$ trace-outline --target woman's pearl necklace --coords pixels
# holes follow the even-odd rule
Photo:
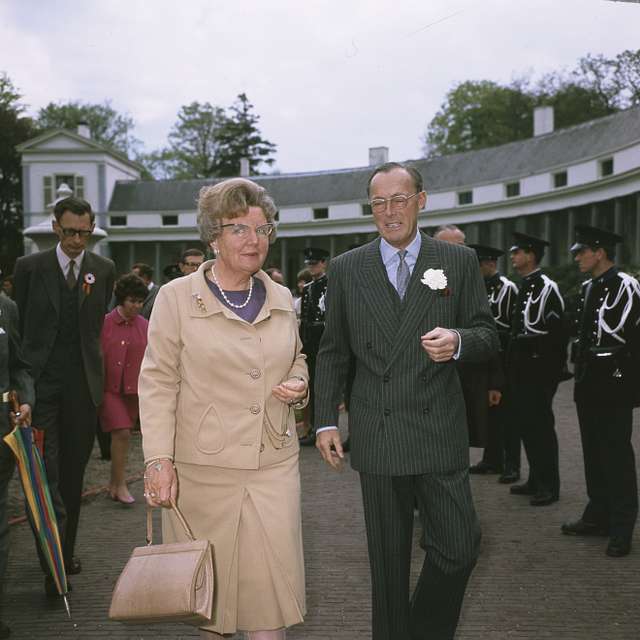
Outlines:
[[[231,302],[220,285],[218,281],[215,272],[213,264],[211,268],[211,273],[213,281],[216,285],[222,296],[225,302],[231,307],[237,309],[241,309],[247,306],[250,301],[252,296],[253,286],[253,277],[250,277],[250,282],[248,295],[244,303],[238,305]]]

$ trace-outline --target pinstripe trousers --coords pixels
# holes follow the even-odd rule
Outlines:
[[[449,474],[430,474],[406,476],[388,476],[360,473],[372,580],[373,640],[453,640],[467,583],[479,552],[480,528],[472,501],[467,469]],[[410,596],[409,583],[414,514],[414,505],[417,500],[427,553],[414,594]]]

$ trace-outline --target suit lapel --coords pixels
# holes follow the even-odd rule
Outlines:
[[[366,301],[372,318],[376,321],[390,344],[394,343],[397,327],[397,321],[396,306],[398,302],[397,293],[389,281],[387,273],[380,254],[380,238],[369,244],[365,253],[364,261],[360,276],[360,290]]]
[[[60,309],[60,289],[59,274],[61,271],[58,261],[55,248],[42,253],[42,268],[40,273],[44,283],[45,289],[48,295],[57,315],[59,315]]]
[[[436,247],[436,243],[429,237],[421,233],[421,246],[417,261],[414,267],[404,300],[404,311],[399,329],[396,333],[391,358],[386,366],[390,366],[400,352],[403,345],[415,332],[421,321],[435,302],[437,294],[422,283],[421,280],[425,271],[430,268],[442,268]]]

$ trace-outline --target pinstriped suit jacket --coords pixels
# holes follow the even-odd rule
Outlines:
[[[499,349],[498,338],[475,253],[466,247],[438,241],[423,234],[421,248],[403,303],[390,282],[380,256],[380,239],[341,255],[331,262],[326,299],[326,326],[319,349],[314,390],[316,406],[314,425],[337,425],[338,411],[350,358],[355,357],[356,371],[351,398],[349,422],[351,441],[351,462],[354,469],[367,473],[387,475],[405,475],[454,472],[468,467],[468,438],[465,407],[455,362],[434,363],[422,348],[419,338],[436,326],[455,329],[461,334],[460,362],[480,362],[489,360]],[[443,295],[420,282],[427,268],[443,269],[448,279],[449,295]]]

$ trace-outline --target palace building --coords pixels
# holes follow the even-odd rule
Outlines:
[[[584,223],[609,229],[625,236],[619,262],[640,264],[640,108],[634,108],[568,128],[554,131],[552,107],[540,107],[534,114],[534,137],[487,149],[410,162],[422,173],[429,199],[419,218],[419,226],[428,232],[440,224],[457,224],[466,232],[467,240],[509,249],[512,231],[522,231],[551,240],[552,246],[544,260],[548,265],[568,262],[574,224]],[[61,185],[67,185],[74,193],[88,200],[97,214],[97,223],[107,233],[94,250],[113,258],[120,272],[127,271],[135,261],[149,262],[159,275],[165,266],[175,262],[184,248],[200,245],[196,224],[196,198],[201,187],[216,180],[140,180],[141,166],[93,141],[85,124],[75,132],[55,129],[25,143],[18,148],[22,155],[25,222],[28,252],[44,248],[33,229],[47,226],[51,206]],[[279,208],[277,241],[271,249],[267,263],[280,266],[290,282],[302,264],[304,248],[311,245],[327,249],[334,256],[377,235],[367,200],[366,183],[373,167],[389,159],[387,147],[369,148],[369,165],[355,168],[250,177],[268,190]]]

